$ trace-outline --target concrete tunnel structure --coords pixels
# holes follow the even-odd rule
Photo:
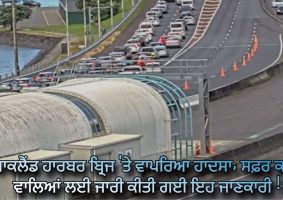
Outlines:
[[[103,135],[114,133],[129,134],[137,134],[141,135],[141,158],[145,159],[156,159],[161,155],[170,153],[172,151],[171,132],[171,116],[166,102],[162,96],[155,89],[148,85],[139,81],[125,78],[117,78],[113,79],[101,78],[99,79],[76,79],[65,82],[54,87],[44,89],[34,92],[17,94],[3,97],[0,98],[0,157],[15,155],[20,153],[42,149],[57,150],[60,144],[68,143]]]

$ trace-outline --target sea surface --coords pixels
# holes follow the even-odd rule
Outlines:
[[[0,75],[10,74],[13,72],[15,72],[14,67],[14,56],[13,47],[2,45],[0,45]],[[24,48],[19,48],[19,64],[21,69],[33,59],[37,56],[40,51],[40,49]]]
[[[42,7],[58,7],[59,5],[59,0],[37,0],[35,1],[40,2]],[[0,1],[0,5],[2,5],[2,4],[1,0]]]

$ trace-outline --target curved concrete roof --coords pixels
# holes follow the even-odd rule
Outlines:
[[[137,134],[142,136],[141,143],[142,148],[141,153],[143,158],[153,159],[171,150],[171,129],[170,114],[165,102],[161,95],[148,85],[132,79],[122,79],[78,79],[65,82],[55,87],[43,89],[41,92],[34,92],[8,96],[0,98],[0,157],[38,149],[43,149],[58,150],[58,144],[64,143],[68,143],[92,137],[92,130],[86,115],[74,104],[65,98],[66,96],[77,97],[74,99],[82,101],[92,107],[99,119],[106,133]]]
[[[58,143],[69,142],[83,138],[91,137],[92,135],[89,123],[83,113],[74,105],[64,99],[51,95],[36,92],[34,93],[28,93],[8,96],[0,98],[0,157],[33,150],[38,148],[47,149],[58,149]]]
[[[92,106],[98,113],[104,125],[105,131],[108,133],[127,133],[131,134],[135,133],[143,136],[141,140],[143,149],[142,154],[143,157],[148,157],[157,152],[161,154],[171,149],[171,137],[170,114],[166,104],[161,95],[148,85],[135,80],[118,78],[116,79],[77,79],[69,81],[55,87],[46,89],[45,92],[48,92],[71,95],[83,100]]]

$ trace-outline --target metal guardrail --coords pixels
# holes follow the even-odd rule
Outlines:
[[[59,65],[61,65],[69,61],[77,58],[91,50],[99,45],[106,39],[122,26],[136,10],[140,4],[141,4],[142,0],[136,0],[135,6],[131,9],[129,13],[116,25],[109,31],[105,34],[98,40],[93,44],[77,53],[56,63],[44,68],[40,69],[37,70],[30,73],[28,73],[16,78],[19,78],[31,76],[36,74],[50,69],[55,68]],[[13,80],[17,77],[13,77],[7,78],[4,80],[0,80],[0,83],[8,82]]]

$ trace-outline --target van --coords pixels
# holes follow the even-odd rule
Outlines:
[[[182,0],[181,3],[182,8],[184,6],[190,6],[193,10],[194,8],[194,4],[193,0]]]
[[[139,27],[139,30],[142,31],[146,31],[152,34],[153,34],[153,24],[148,22],[142,22]]]
[[[274,8],[279,6],[283,6],[283,0],[273,0],[272,3],[272,7],[274,7]]]
[[[171,22],[170,25],[170,29],[171,31],[176,30],[180,30],[185,31],[185,27],[183,22]]]

